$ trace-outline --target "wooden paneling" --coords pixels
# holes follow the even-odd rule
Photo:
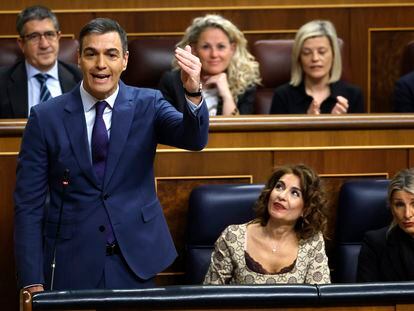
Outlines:
[[[370,75],[372,78],[370,82],[371,96],[371,103],[375,103],[375,111],[380,112],[393,111],[392,94],[396,80],[400,77],[401,66],[400,66],[403,50],[406,44],[414,39],[414,27],[410,29],[387,28],[371,29],[369,33],[371,43],[370,48],[371,66]]]
[[[0,152],[0,245],[2,254],[0,257],[0,301],[2,301],[2,309],[7,310],[16,310],[12,307],[17,305],[18,299],[17,285],[16,283],[14,259],[13,234],[13,226],[14,214],[12,194],[14,190],[16,162],[16,156],[12,155],[2,155]]]

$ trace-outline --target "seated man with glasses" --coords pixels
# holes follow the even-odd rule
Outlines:
[[[0,68],[0,118],[27,118],[31,107],[70,90],[81,80],[81,74],[77,66],[73,64],[68,64],[57,60],[59,49],[59,42],[61,34],[59,24],[56,15],[47,8],[42,6],[33,6],[25,9],[17,15],[16,27],[19,35],[18,44],[24,55],[24,59],[12,65]]]

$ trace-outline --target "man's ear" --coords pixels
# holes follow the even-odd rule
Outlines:
[[[129,56],[129,51],[127,51],[124,53],[123,60],[123,71],[126,70],[128,62]]]
[[[79,48],[77,50],[77,59],[78,67],[80,67],[80,64],[81,52]]]
[[[24,39],[19,37],[17,39],[17,43],[21,51],[24,52]]]

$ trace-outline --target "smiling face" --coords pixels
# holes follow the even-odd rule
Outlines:
[[[305,40],[302,47],[300,55],[300,60],[303,71],[305,75],[305,79],[317,81],[324,80],[328,81],[330,76],[330,72],[332,67],[333,61],[333,53],[331,45],[329,39],[325,36],[324,36],[310,38]]]
[[[403,190],[399,191],[394,191],[392,195],[391,204],[391,209],[394,219],[399,227],[405,232],[414,238],[414,195],[410,193]]]
[[[218,28],[206,28],[200,35],[196,45],[194,54],[199,57],[202,64],[203,75],[215,75],[226,71],[234,54],[235,48],[235,44],[231,43],[225,32]]]
[[[19,38],[18,41],[19,46],[23,53],[27,62],[36,68],[41,71],[48,71],[53,67],[57,59],[59,48],[60,33],[55,28],[51,19],[46,18],[42,20],[31,20],[25,23],[23,28],[24,38]],[[57,35],[53,36],[41,36],[39,40],[34,39],[34,34],[44,34],[49,32]]]
[[[293,174],[285,174],[278,180],[270,194],[268,204],[268,211],[270,216],[270,220],[283,220],[294,225],[298,218],[302,216],[304,207],[303,195],[300,184],[300,178]]]
[[[79,65],[83,73],[83,85],[86,91],[96,98],[101,100],[106,98],[113,94],[117,87],[121,74],[126,68],[128,60],[128,52],[123,53],[121,40],[118,32],[110,32],[102,34],[92,33],[83,37],[82,50],[79,55],[78,60]]]

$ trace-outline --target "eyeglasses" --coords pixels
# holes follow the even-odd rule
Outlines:
[[[57,39],[58,33],[57,31],[45,31],[47,32],[41,33],[35,32],[22,36],[22,38],[34,44],[36,44],[40,42],[42,35],[47,41],[51,42]]]

